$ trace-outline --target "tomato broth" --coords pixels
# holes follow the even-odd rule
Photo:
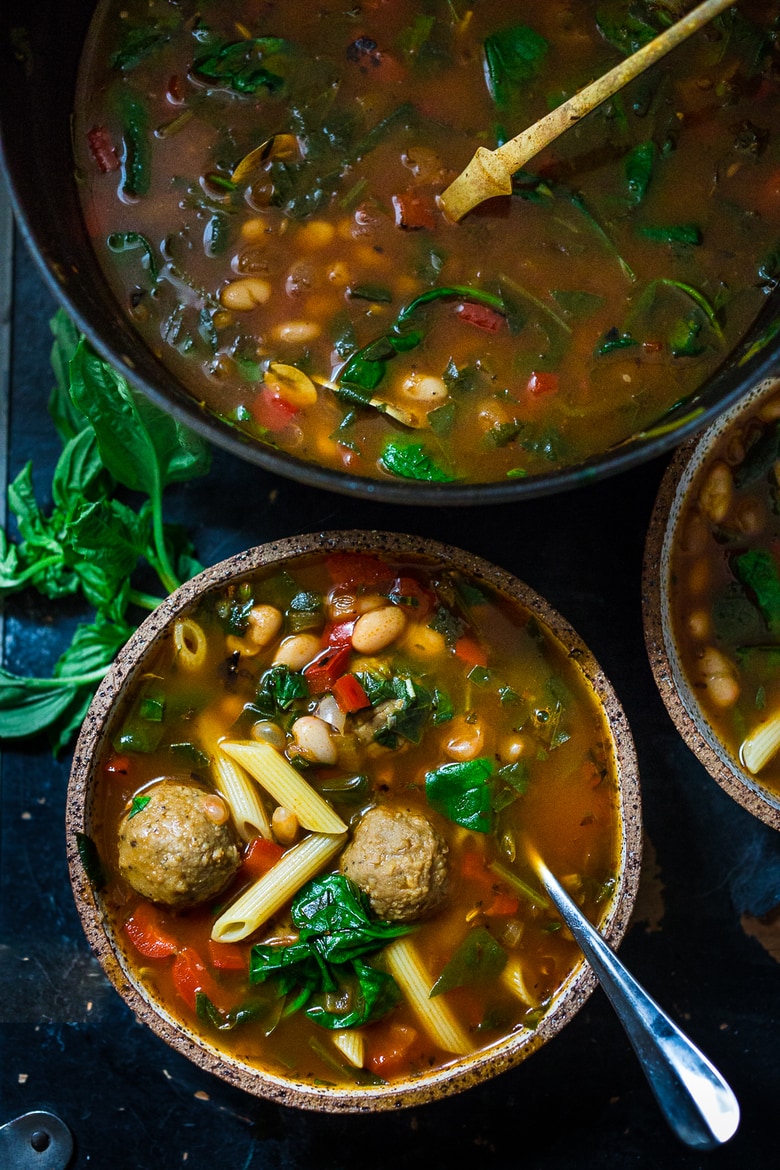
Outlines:
[[[178,619],[137,675],[109,730],[110,745],[98,763],[91,832],[103,872],[102,903],[135,977],[185,1027],[244,1063],[310,1084],[381,1085],[427,1072],[524,1030],[535,1030],[556,995],[583,957],[543,894],[524,851],[527,834],[594,923],[605,921],[617,891],[623,837],[614,749],[603,707],[578,664],[539,616],[483,581],[432,560],[335,553],[309,555],[224,586]],[[289,819],[263,784],[250,781],[267,815],[267,828],[242,827],[240,865],[224,891],[183,910],[140,895],[119,869],[119,838],[140,823],[162,778],[192,788],[198,799],[227,803],[234,825],[240,818],[218,765],[231,743],[270,750],[343,820],[344,837],[306,886],[237,939],[219,930],[246,891],[318,834]],[[309,984],[305,966],[286,977],[272,966],[280,948],[305,939],[295,901],[338,873],[368,811],[378,808],[424,819],[440,842],[448,876],[435,908],[391,922],[405,934],[370,947],[359,964],[331,965],[332,987]],[[411,947],[426,986],[422,1009],[389,959],[399,941]],[[432,1005],[446,1014],[450,1030],[425,1018]],[[387,927],[369,907],[368,919],[378,938]],[[301,722],[318,730],[320,747],[303,737]],[[376,1004],[370,987],[388,979]]]
[[[490,201],[454,225],[440,211],[436,198],[481,146],[496,147],[645,43],[681,14],[679,5],[480,0],[480,4],[368,0],[360,5],[242,0],[102,0],[83,57],[75,107],[74,144],[86,223],[106,276],[142,337],[204,408],[270,446],[317,465],[371,478],[475,483],[524,477],[586,462],[649,428],[694,393],[746,333],[776,282],[780,179],[776,4],[741,2],[581,122],[514,177],[513,196]]]

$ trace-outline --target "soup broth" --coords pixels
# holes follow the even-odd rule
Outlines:
[[[614,751],[602,706],[575,661],[539,617],[479,579],[429,560],[338,553],[297,558],[278,571],[254,574],[212,593],[180,619],[143,665],[110,729],[110,746],[98,766],[91,833],[104,872],[101,901],[136,981],[205,1042],[248,1064],[310,1084],[380,1085],[435,1069],[539,1023],[555,994],[581,962],[580,951],[541,891],[525,855],[526,835],[595,923],[602,921],[612,902],[623,844]],[[222,849],[229,833],[237,846],[237,866],[212,889],[215,867],[234,846]],[[402,828],[379,846],[364,831],[377,815]],[[310,911],[313,904],[337,915],[325,929]],[[315,858],[293,880],[283,877],[304,854]],[[338,954],[305,951],[347,937]],[[193,844],[181,825],[206,825]],[[209,839],[208,865],[200,862]]]
[[[776,385],[753,407],[724,429],[692,487],[689,502],[679,517],[670,556],[669,594],[673,633],[681,666],[711,728],[734,762],[774,795],[780,797],[780,611],[780,392]]]
[[[479,482],[529,476],[584,462],[649,428],[696,389],[744,335],[776,281],[776,247],[780,225],[777,52],[778,4],[740,3],[579,124],[515,176],[513,196],[490,201],[454,225],[440,211],[436,198],[481,146],[495,147],[617,63],[681,14],[676,3],[644,5],[484,0],[472,7],[440,0],[307,5],[295,0],[247,4],[245,0],[101,0],[84,54],[75,109],[75,152],[88,230],[111,285],[146,342],[205,408],[271,446],[318,465],[371,478]]]

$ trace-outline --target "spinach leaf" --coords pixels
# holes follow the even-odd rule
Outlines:
[[[485,39],[484,48],[488,89],[495,104],[502,111],[509,109],[530,81],[538,75],[550,44],[546,39],[530,27],[517,25],[500,30]]]
[[[196,76],[241,95],[256,95],[261,88],[275,94],[284,86],[284,80],[280,75],[269,70],[263,63],[265,57],[277,56],[290,48],[285,40],[273,37],[259,37],[221,45],[193,61],[193,71]]]
[[[635,206],[642,202],[647,192],[653,172],[656,150],[652,139],[638,144],[627,155],[624,166],[630,205]]]
[[[438,466],[422,443],[405,443],[395,440],[389,440],[380,457],[380,462],[390,472],[401,477],[420,481],[448,483],[456,478]]]
[[[752,549],[733,558],[732,565],[736,577],[755,599],[771,633],[775,635],[780,634],[780,577],[776,561],[769,551],[762,549]]]
[[[636,5],[630,0],[608,0],[599,6],[596,15],[596,22],[600,33],[607,41],[627,56],[636,52],[661,32],[660,23],[651,23],[651,10],[649,5]]]
[[[273,719],[281,713],[289,711],[298,700],[303,700],[309,698],[309,687],[303,675],[282,664],[278,664],[269,668],[261,677],[255,699],[252,706],[263,718]]]
[[[426,795],[431,807],[455,823],[476,832],[490,833],[493,823],[493,765],[491,760],[481,757],[466,761],[448,763],[435,770],[426,773]]]
[[[394,938],[408,933],[414,928],[408,925],[385,922],[372,917],[367,896],[343,874],[329,874],[308,882],[294,898],[291,909],[292,922],[298,931],[298,942],[285,945],[254,945],[250,956],[250,982],[259,983],[272,979],[279,980],[282,993],[298,992],[293,1002],[296,1007],[307,1005],[306,1015],[321,1026],[330,1029],[359,1026],[382,1016],[399,1002],[400,991],[390,975],[367,964],[364,957],[380,949]],[[333,1003],[340,999],[346,1005],[343,1011],[333,1010]],[[341,997],[331,994],[347,988],[351,994]]]
[[[484,925],[470,929],[445,966],[430,992],[431,997],[451,990],[457,987],[478,985],[491,982],[499,976],[507,961],[507,954]]]

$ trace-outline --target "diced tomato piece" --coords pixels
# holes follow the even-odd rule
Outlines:
[[[333,684],[346,671],[351,653],[351,646],[329,646],[319,654],[315,658],[303,671],[304,676],[313,692],[318,693],[332,690]]]
[[[392,599],[395,604],[410,609],[410,615],[419,620],[424,619],[433,609],[435,601],[434,595],[426,589],[414,578],[406,576],[401,576],[396,579],[392,591]]]
[[[131,765],[129,757],[125,755],[113,754],[106,763],[103,769],[108,773],[125,775],[129,773]]]
[[[241,875],[255,880],[261,877],[273,867],[285,851],[283,846],[271,840],[258,836],[252,839],[246,847],[241,864]]]
[[[155,959],[168,958],[179,950],[177,942],[166,930],[162,914],[152,903],[141,902],[124,923],[124,930],[136,950],[146,958]]]
[[[514,895],[502,890],[493,873],[488,869],[483,855],[475,850],[469,850],[463,854],[461,869],[463,877],[486,887],[485,900],[489,891],[492,895],[491,900],[482,906],[483,913],[487,916],[509,916],[517,912],[519,905],[519,899]]]
[[[208,942],[209,956],[212,966],[220,970],[243,971],[248,970],[249,961],[248,946],[237,943],[223,943],[210,938]]]
[[[516,914],[519,907],[519,900],[516,896],[500,891],[495,892],[492,902],[487,906],[483,907],[483,912],[487,917],[496,916],[510,916]]]
[[[337,552],[329,555],[326,560],[327,567],[332,580],[336,584],[347,585],[377,585],[388,580],[390,576],[390,571],[387,565],[378,558],[368,554],[360,553],[341,553]]]
[[[406,69],[396,57],[380,48],[377,42],[371,36],[363,35],[355,39],[348,47],[346,51],[347,60],[355,64],[364,72],[370,72],[387,84],[402,80],[406,75]]]
[[[464,633],[457,641],[454,648],[455,654],[463,661],[472,666],[487,667],[487,654],[484,648],[475,637]]]
[[[462,857],[461,868],[463,876],[467,879],[484,883],[489,882],[492,884],[493,879],[485,863],[483,854],[472,849],[465,851]]]
[[[371,1048],[366,1061],[367,1067],[376,1074],[386,1076],[400,1071],[412,1047],[417,1039],[417,1032],[409,1026],[394,1022],[387,1025],[377,1025],[372,1027],[370,1041]]]
[[[88,145],[92,156],[102,173],[110,173],[118,170],[120,165],[117,153],[108,130],[103,126],[94,126],[87,134]]]
[[[530,376],[527,385],[527,390],[531,395],[540,396],[558,392],[559,388],[559,375],[556,373],[541,371],[533,371]]]
[[[363,687],[359,681],[353,674],[347,673],[337,679],[332,688],[332,693],[336,700],[341,711],[347,714],[352,713],[370,706],[370,702]]]
[[[167,100],[173,105],[180,105],[184,103],[185,99],[182,89],[181,80],[179,76],[175,74],[170,77],[167,85],[166,94]]]
[[[495,333],[504,325],[504,319],[500,313],[489,306],[473,302],[463,302],[457,306],[455,311],[461,320],[484,331]]]
[[[432,196],[408,192],[391,197],[395,214],[395,225],[400,228],[408,230],[426,229],[433,230],[436,224],[436,206]]]
[[[351,646],[352,635],[355,623],[355,619],[351,619],[333,624],[325,629],[324,637],[329,646],[340,648],[340,647]]]
[[[278,431],[284,429],[298,412],[299,408],[290,403],[274,392],[268,386],[263,386],[252,401],[248,404],[248,408],[254,419],[259,425],[270,431]]]
[[[192,1011],[196,1010],[198,992],[203,992],[217,1007],[221,998],[219,989],[213,977],[195,950],[190,947],[184,947],[177,953],[172,970],[173,981],[177,994]]]

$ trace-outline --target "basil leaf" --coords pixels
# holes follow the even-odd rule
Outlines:
[[[94,427],[102,460],[116,480],[131,489],[145,492],[154,500],[167,485],[207,472],[210,461],[209,449],[203,440],[130,387],[124,377],[105,363],[82,341],[71,364],[72,398]]]

